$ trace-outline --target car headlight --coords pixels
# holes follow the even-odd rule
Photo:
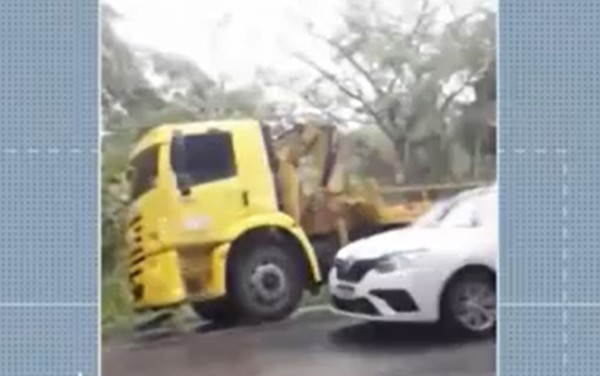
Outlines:
[[[400,251],[389,254],[381,257],[376,265],[375,270],[381,273],[386,273],[391,272],[410,267],[414,261],[427,251],[426,249],[417,249],[413,250],[405,251]]]

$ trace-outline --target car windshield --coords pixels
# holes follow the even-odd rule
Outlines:
[[[413,227],[437,227],[445,223],[447,223],[449,218],[451,223],[455,218],[459,218],[469,213],[464,214],[463,212],[471,209],[472,205],[462,205],[469,203],[473,197],[473,191],[460,193],[449,198],[443,199],[437,202],[423,215],[413,223]]]
[[[413,227],[433,227],[437,225],[439,221],[449,210],[452,206],[454,200],[450,199],[442,199],[433,204],[431,208],[427,211],[413,223]]]

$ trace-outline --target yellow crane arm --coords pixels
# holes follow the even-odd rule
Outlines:
[[[316,187],[312,187],[315,191],[326,190],[334,190],[339,192],[343,191],[343,171],[337,161],[337,155],[339,148],[339,137],[335,128],[331,126],[319,126],[308,123],[298,123],[291,129],[284,132],[273,140],[274,152],[278,161],[276,176],[284,211],[300,223],[303,204],[304,193],[300,184],[300,169],[302,162],[309,162],[304,164],[317,175]]]

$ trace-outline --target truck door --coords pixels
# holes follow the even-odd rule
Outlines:
[[[198,224],[198,228],[207,226],[212,229],[223,229],[238,218],[244,216],[248,205],[247,198],[242,188],[238,177],[235,154],[231,132],[214,131],[207,133],[186,135],[184,139],[185,147],[185,171],[187,175],[190,191],[187,195],[182,197],[184,226],[193,227],[195,221],[205,221],[209,223]]]

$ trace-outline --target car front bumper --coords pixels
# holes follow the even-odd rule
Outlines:
[[[437,321],[439,314],[439,289],[435,286],[438,284],[432,272],[428,269],[418,268],[406,269],[388,273],[379,273],[374,270],[369,270],[358,282],[351,282],[338,278],[337,270],[333,268],[329,276],[329,285],[331,296],[331,308],[334,312],[339,314],[369,320],[380,321],[417,322],[432,322]]]

